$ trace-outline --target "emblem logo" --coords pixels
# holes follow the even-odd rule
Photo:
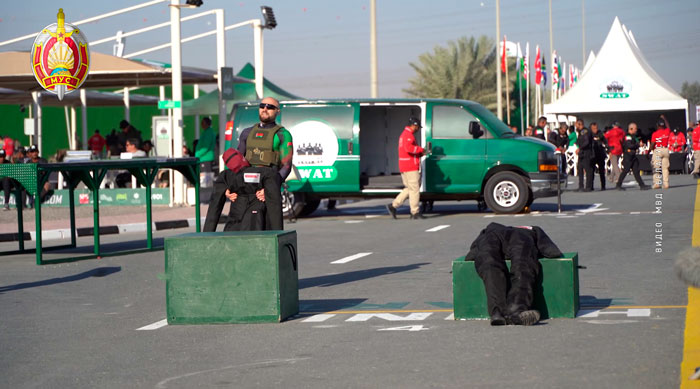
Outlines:
[[[31,53],[32,69],[36,79],[41,86],[48,91],[57,94],[60,101],[66,93],[71,93],[80,87],[88,76],[90,59],[89,57],[88,42],[85,36],[74,26],[65,22],[65,16],[61,7],[57,15],[57,22],[45,27],[37,36],[33,45]]]

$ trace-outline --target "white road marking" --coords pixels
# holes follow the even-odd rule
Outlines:
[[[389,321],[420,321],[424,320],[432,314],[432,312],[419,312],[417,313],[411,313],[403,317],[395,314],[387,313],[376,313],[356,314],[346,320],[348,322],[356,322],[358,321],[363,322],[368,320],[374,317]]]
[[[164,319],[159,321],[142,327],[135,330],[155,330],[163,327],[168,325],[167,320],[168,319]]]
[[[455,320],[453,312],[452,314],[448,315],[444,320]]]
[[[605,311],[601,310],[580,310],[577,317],[582,318],[597,318],[603,315],[616,315],[622,314],[628,317],[650,317],[651,313],[651,309],[647,308],[641,309],[610,310]]]
[[[348,220],[343,222],[346,224],[353,224],[362,223],[365,221],[361,220]]]
[[[365,215],[366,218],[376,218],[382,216],[380,215]]]
[[[337,315],[333,314],[316,314],[304,320],[301,321],[304,322],[322,322],[327,320]]]
[[[593,205],[588,208],[584,209],[581,209],[575,210],[582,213],[587,213],[603,211],[608,210],[608,208],[601,208],[599,207],[603,204],[601,203],[594,203]]]
[[[630,215],[637,215],[642,213],[638,211],[636,212],[630,212]]]
[[[369,252],[365,253],[360,253],[353,255],[331,262],[331,264],[343,264],[372,254],[372,252]]]
[[[451,226],[449,225],[440,225],[435,227],[434,227],[427,230],[424,232],[436,232],[446,228],[448,228]]]
[[[602,212],[598,213],[594,213],[593,215],[618,215],[623,214],[620,212]]]
[[[429,328],[424,328],[424,326],[422,325],[412,325],[410,326],[405,326],[386,328],[379,329],[378,331],[409,331],[413,332],[416,331],[429,330]]]

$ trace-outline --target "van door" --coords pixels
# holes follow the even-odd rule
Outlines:
[[[312,104],[298,105],[282,103],[280,123],[292,133],[294,152],[293,163],[298,169],[301,180],[288,182],[291,191],[319,193],[340,192],[359,192],[359,151],[356,146],[358,129],[359,111],[356,104],[343,103],[335,104]]]
[[[479,131],[470,131],[470,122],[479,123],[477,119],[462,106],[433,104],[432,109],[428,109],[430,126],[426,131],[426,141],[430,142],[431,152],[425,159],[424,179],[425,183],[425,192],[432,193],[470,193],[479,192],[484,173],[486,156],[486,139],[489,135],[488,131],[479,125],[471,125]]]

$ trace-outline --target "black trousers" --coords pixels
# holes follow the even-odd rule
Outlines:
[[[640,187],[644,187],[645,185],[640,175],[639,170],[639,163],[638,158],[636,154],[625,154],[623,158],[623,169],[616,185],[617,187],[621,187],[627,174],[632,170],[634,176],[636,180]]]
[[[592,169],[593,173],[596,167],[598,170],[599,175],[600,179],[600,184],[602,189],[605,189],[606,185],[606,183],[605,179],[606,173],[605,158],[594,158],[592,161]]]
[[[509,237],[507,247],[503,247],[498,236],[490,232],[478,245],[478,254],[475,260],[475,265],[477,272],[482,279],[485,287],[489,314],[492,315],[497,307],[505,315],[513,315],[531,308],[534,297],[534,289],[540,269],[536,244],[532,236],[528,234],[524,233],[515,235]],[[509,272],[505,260],[507,256],[511,261],[511,267]]]
[[[580,153],[578,158],[577,171],[578,178],[579,182],[579,189],[593,189],[593,172],[592,159],[590,155],[586,154]],[[586,177],[585,182],[585,188],[584,185],[584,172]]]

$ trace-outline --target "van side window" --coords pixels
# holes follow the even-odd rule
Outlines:
[[[471,139],[475,139],[469,132],[470,122],[479,122],[474,116],[461,107],[451,106],[434,106],[432,120],[432,134],[433,138],[448,138]],[[488,132],[482,125],[483,135],[478,139],[486,139],[488,136]]]

